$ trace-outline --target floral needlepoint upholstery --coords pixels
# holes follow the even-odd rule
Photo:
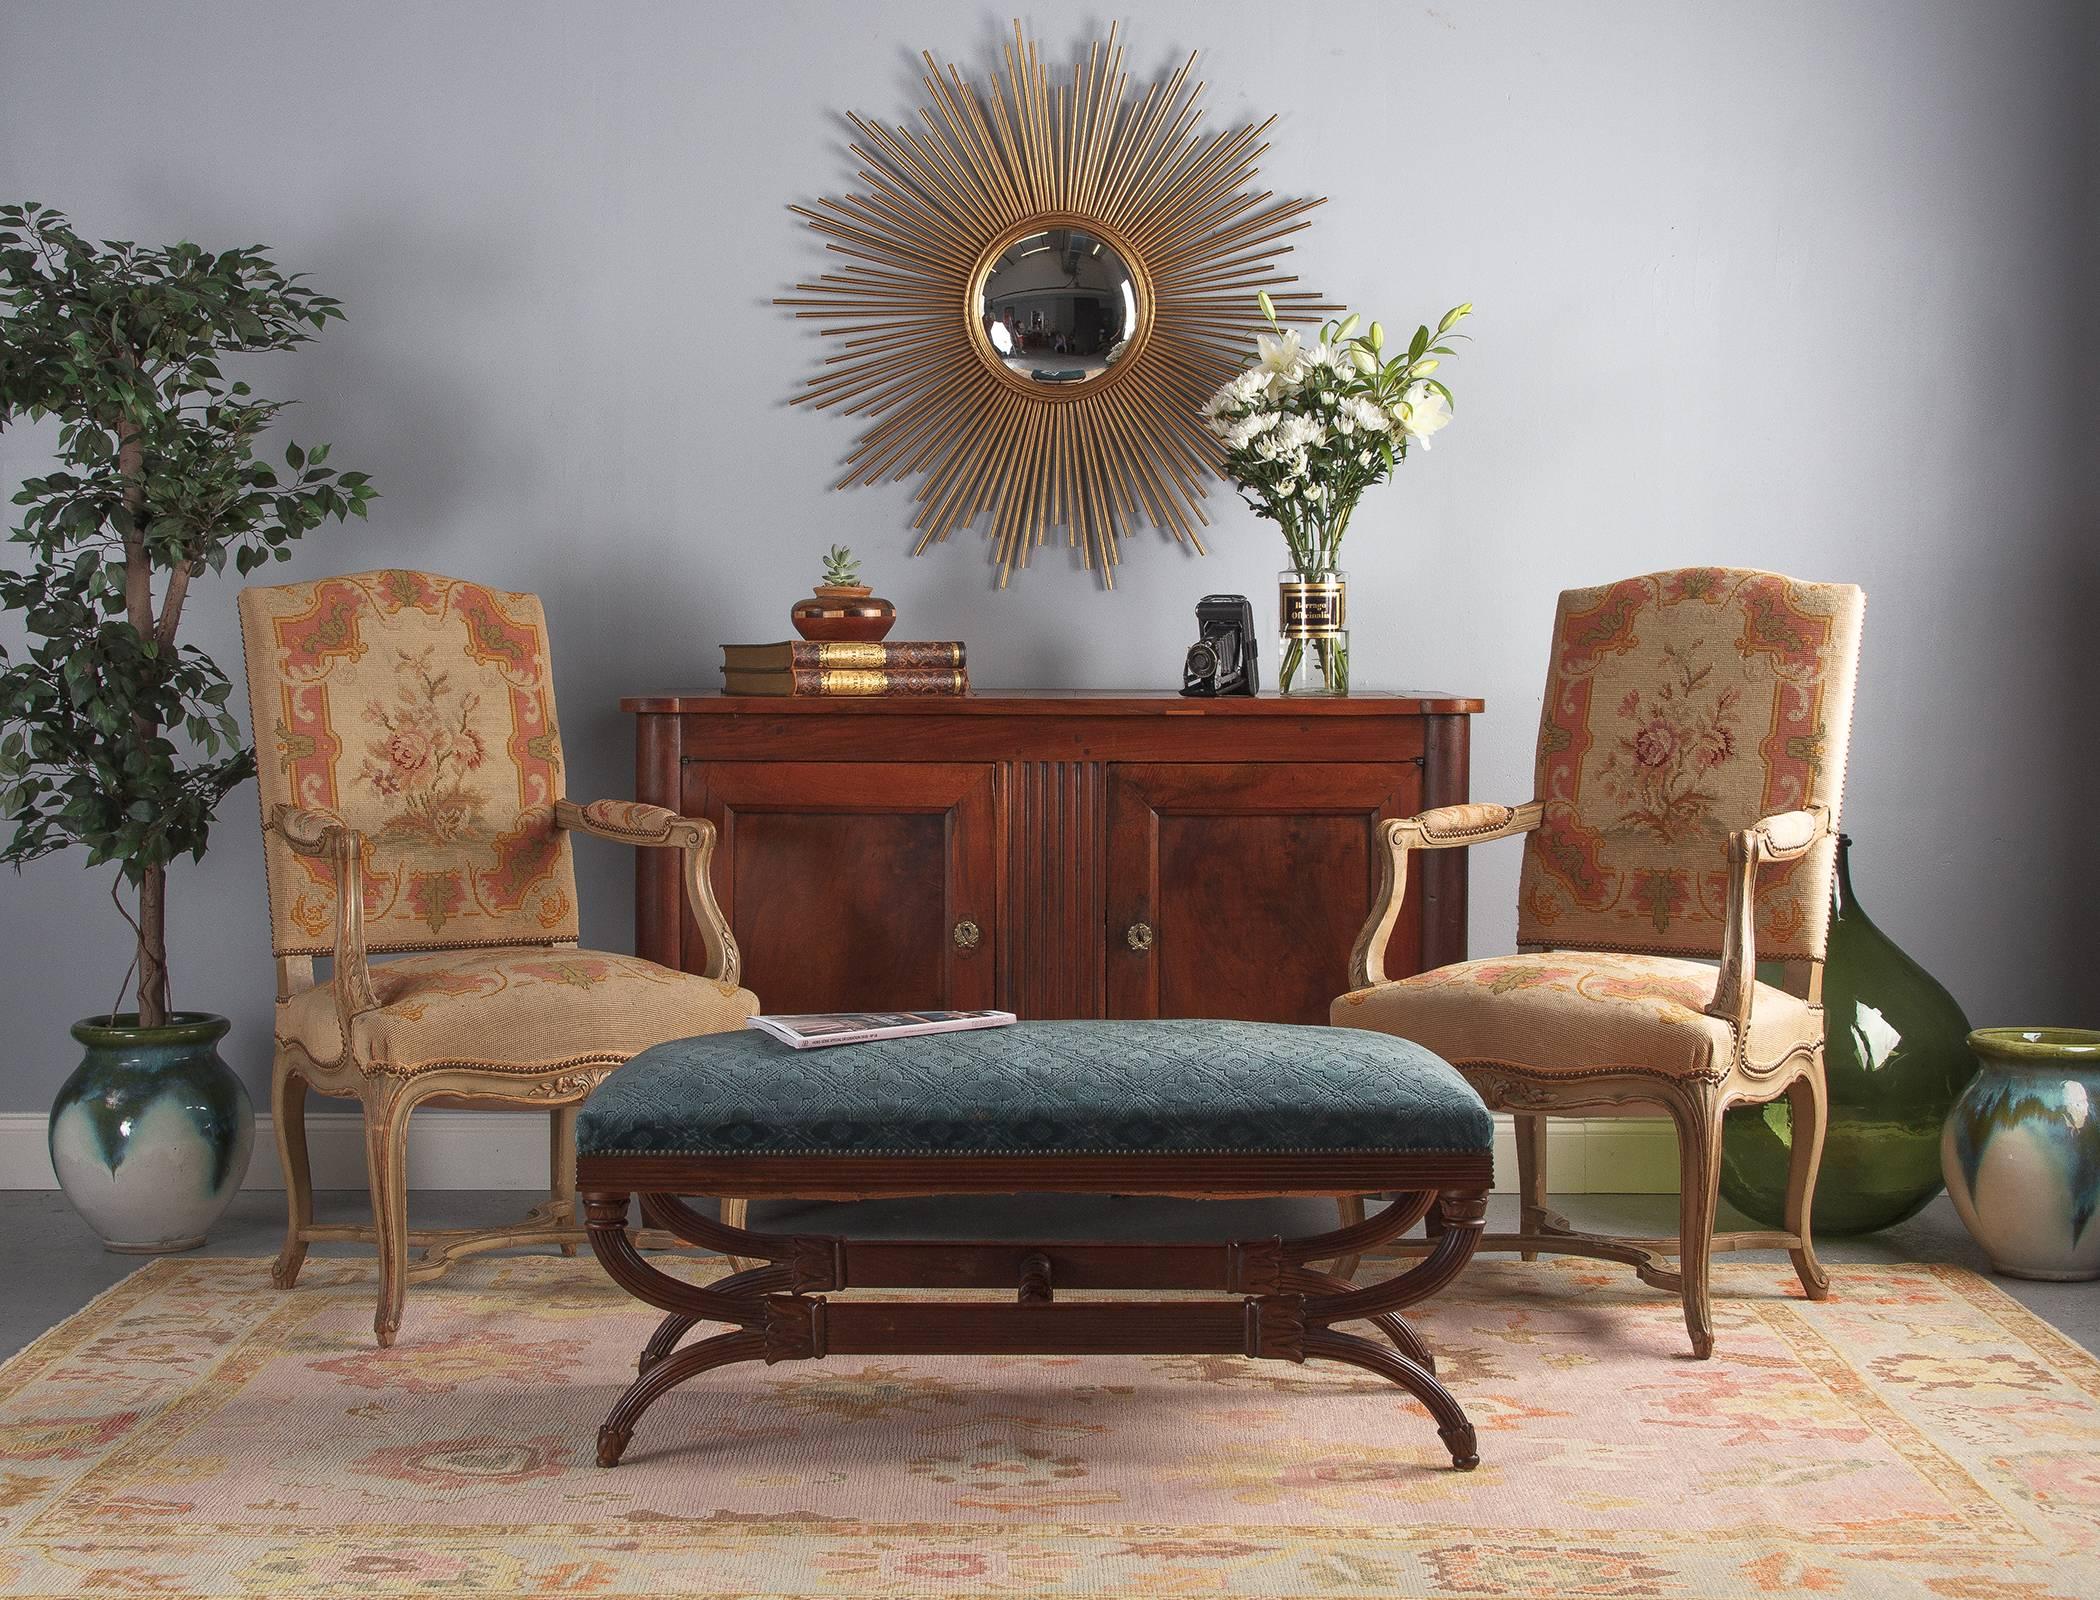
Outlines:
[[[544,618],[537,598],[420,573],[383,571],[241,592],[240,607],[265,819],[285,804],[359,829],[369,842],[364,894],[367,948],[378,951],[573,941],[578,931],[571,847],[552,817],[564,778]],[[267,830],[266,863],[276,953],[322,955],[333,949],[334,894],[329,863],[293,852],[275,830]]]
[[[380,1008],[353,1018],[351,1053],[372,1072],[399,1072],[456,1063],[523,1074],[559,1067],[610,1066],[666,1038],[740,1027],[757,1008],[755,997],[737,986],[672,970],[632,956],[591,951],[517,947],[421,954],[373,964],[370,975]],[[344,1055],[334,995],[323,986],[295,995],[280,1008],[276,1029],[281,1043],[322,1064]]]
[[[1820,1014],[1801,999],[1773,986],[1758,984],[1749,1028],[1740,1036],[1728,1021],[1704,1013],[1715,984],[1714,968],[1691,960],[1629,953],[1557,951],[1474,960],[1345,994],[1333,1006],[1336,1022],[1400,1033],[1457,1062],[1512,1066],[1550,1074],[1649,1071],[1675,1076],[1719,1079],[1733,1063],[1764,1069],[1803,1052],[1820,1032]]]
[[[1843,783],[1863,602],[1852,586],[1805,583],[1759,571],[1695,567],[1562,594],[1540,726],[1534,795],[1544,803],[1544,820],[1526,841],[1520,891],[1518,943],[1713,956],[1720,951],[1726,896],[1726,837],[1764,816],[1820,805],[1835,817]],[[1766,867],[1757,890],[1756,948],[1762,959],[1821,956],[1836,842],[1827,837],[1804,859]]]

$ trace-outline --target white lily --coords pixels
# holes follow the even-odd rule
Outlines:
[[[1402,431],[1426,449],[1430,448],[1430,436],[1444,427],[1453,419],[1449,405],[1440,393],[1425,383],[1418,383],[1409,386],[1402,398],[1404,411],[1400,424]]]
[[[1299,334],[1294,330],[1287,330],[1277,335],[1259,334],[1256,338],[1259,370],[1271,375],[1295,376],[1303,359],[1303,347]]]

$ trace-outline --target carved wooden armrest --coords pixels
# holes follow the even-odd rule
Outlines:
[[[1768,815],[1728,838],[1729,877],[1723,947],[1715,993],[1705,1012],[1740,1027],[1748,1026],[1755,992],[1755,909],[1757,872],[1762,865],[1799,859],[1809,853],[1830,831],[1828,808],[1817,806]]]
[[[279,804],[270,815],[269,824],[295,853],[326,861],[331,868],[336,900],[336,919],[331,986],[343,1039],[347,1047],[353,1017],[377,1009],[380,1003],[372,987],[364,935],[363,872],[367,843],[364,835],[324,813]]]
[[[1379,829],[1385,848],[1380,890],[1352,952],[1350,970],[1351,988],[1362,988],[1386,981],[1383,960],[1405,891],[1409,850],[1459,848],[1528,832],[1540,826],[1544,805],[1536,799],[1514,807],[1489,803],[1465,803],[1431,809],[1411,817],[1387,820]]]
[[[580,805],[564,798],[555,802],[555,821],[559,827],[630,845],[681,849],[687,899],[702,937],[707,960],[702,975],[733,985],[739,980],[740,954],[729,926],[714,897],[709,866],[716,840],[715,826],[704,818],[688,818],[664,807],[638,802],[599,800]]]

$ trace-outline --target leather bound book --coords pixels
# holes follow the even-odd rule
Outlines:
[[[877,668],[795,667],[777,671],[724,670],[724,692],[728,695],[845,697],[958,696],[968,693],[967,672],[959,668],[907,668],[892,670]]]
[[[767,644],[722,646],[724,671],[785,671],[793,669],[959,669],[965,667],[965,645],[956,641],[822,642],[798,640]]]

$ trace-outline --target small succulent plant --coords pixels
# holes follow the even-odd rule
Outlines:
[[[847,546],[834,544],[823,559],[823,587],[849,587],[858,585],[860,564]]]

